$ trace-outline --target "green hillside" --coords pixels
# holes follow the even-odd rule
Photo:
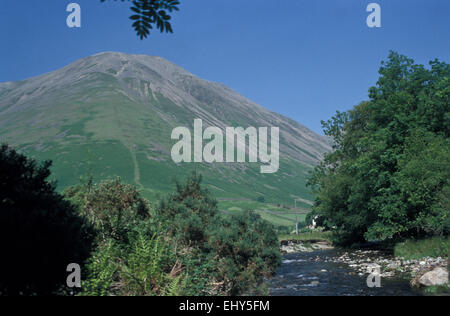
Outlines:
[[[0,84],[0,141],[16,146],[19,150],[39,160],[53,159],[53,175],[58,182],[59,190],[78,183],[82,175],[92,172],[95,181],[117,175],[127,182],[138,186],[146,197],[154,201],[162,194],[173,189],[175,178],[182,179],[196,169],[204,176],[204,182],[218,199],[223,210],[255,208],[270,209],[270,205],[293,206],[294,198],[302,198],[306,202],[298,202],[299,208],[308,209],[312,197],[305,185],[308,173],[330,147],[327,139],[312,132],[294,121],[260,107],[222,85],[200,79],[162,58],[114,53],[103,53],[80,60],[60,70],[24,81]],[[175,142],[171,138],[172,129],[178,126],[185,126],[191,129],[195,118],[201,118],[206,126],[216,126],[221,127],[276,126],[280,128],[280,168],[276,174],[260,174],[260,163],[207,164],[186,163],[182,165],[175,164],[170,157],[170,151]],[[265,203],[255,203],[257,199],[262,197]]]

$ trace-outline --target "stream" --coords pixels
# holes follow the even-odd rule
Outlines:
[[[422,295],[420,291],[410,287],[408,279],[402,279],[397,277],[389,278],[381,278],[381,288],[369,288],[366,281],[367,275],[360,276],[346,264],[334,262],[342,253],[340,250],[334,249],[332,250],[322,250],[306,253],[299,253],[287,254],[283,256],[283,263],[278,269],[275,277],[269,281],[270,295],[275,296],[417,296]]]

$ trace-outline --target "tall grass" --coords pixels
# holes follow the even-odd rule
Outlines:
[[[434,237],[434,238],[419,240],[408,240],[404,242],[396,244],[394,248],[394,253],[396,257],[402,257],[408,260],[414,259],[418,259],[426,257],[449,257],[450,249],[450,237]]]

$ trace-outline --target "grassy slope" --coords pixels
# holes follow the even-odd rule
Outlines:
[[[125,181],[139,186],[144,195],[152,201],[156,201],[160,195],[173,190],[175,179],[182,179],[194,170],[204,175],[204,183],[217,198],[230,200],[220,202],[220,209],[230,212],[253,209],[285,212],[287,210],[273,205],[293,206],[294,197],[300,197],[308,201],[313,198],[305,185],[311,167],[288,158],[281,153],[280,170],[275,174],[259,174],[259,164],[235,164],[231,167],[223,164],[185,164],[181,166],[175,164],[171,161],[169,152],[174,142],[170,138],[172,128],[179,125],[175,120],[194,122],[190,112],[184,112],[169,100],[156,93],[151,106],[139,103],[118,92],[119,84],[113,77],[105,74],[93,73],[88,85],[85,80],[79,87],[75,84],[70,94],[39,106],[32,104],[26,110],[9,114],[8,122],[0,131],[0,140],[17,146],[25,153],[39,160],[50,159],[54,161],[52,169],[54,179],[58,181],[58,189],[79,183],[80,177],[92,171],[95,181],[118,175]],[[295,216],[261,212],[262,217],[279,226],[295,226]],[[297,202],[298,207],[307,210],[310,203]],[[260,195],[265,198],[266,203],[255,202]]]

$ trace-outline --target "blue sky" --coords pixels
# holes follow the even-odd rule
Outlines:
[[[181,10],[173,15],[174,35],[154,33],[146,40],[140,42],[131,27],[129,3],[109,1],[102,3],[98,0],[23,0],[2,0],[0,11],[0,82],[19,80],[58,69],[80,58],[103,51],[115,51],[162,56],[202,78],[223,83],[266,108],[288,116],[317,132],[321,132],[320,120],[327,119],[338,110],[345,110],[366,99],[368,88],[376,82],[380,63],[391,49],[411,57],[421,64],[435,58],[450,62],[450,1],[446,0],[321,0],[181,0]],[[66,6],[71,2],[77,2],[82,8],[82,28],[70,30],[66,25]],[[382,10],[382,28],[368,28],[366,24],[366,6],[372,2],[380,3]]]

